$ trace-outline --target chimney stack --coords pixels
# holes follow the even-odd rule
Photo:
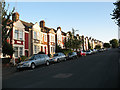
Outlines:
[[[41,21],[40,22],[40,27],[43,27],[41,28],[45,27],[45,21],[43,20]]]
[[[20,13],[16,12],[12,15],[12,20],[15,22],[19,20],[19,14]]]
[[[61,27],[57,27],[57,31],[59,28],[61,31]]]

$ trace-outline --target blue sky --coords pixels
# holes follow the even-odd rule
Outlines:
[[[118,28],[117,26],[111,18],[110,13],[111,15],[112,11],[114,8],[113,2],[16,2],[18,3],[13,2],[9,2],[10,6],[10,8],[15,7],[13,6],[17,7],[17,11],[20,15],[20,19],[24,21],[35,23],[36,22],[40,22],[41,20],[45,20],[45,25],[48,27],[55,28],[55,29],[59,26],[61,26],[63,32],[71,31],[72,29],[73,28],[80,31],[75,32],[78,33],[81,35],[82,35],[94,38],[98,40],[100,40],[104,42],[110,42],[108,41],[114,38],[118,38]]]

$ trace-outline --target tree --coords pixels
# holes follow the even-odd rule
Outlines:
[[[72,50],[76,49],[76,50],[80,48],[81,48],[82,40],[81,39],[77,39],[76,35],[75,37],[74,34],[75,33],[74,29],[72,29],[72,33],[70,33],[70,35],[67,40],[64,40],[65,48],[68,49],[74,49]]]
[[[73,44],[72,42],[72,47],[74,50],[75,48],[77,52],[77,49],[81,48],[82,41],[77,39],[77,37],[74,37]]]
[[[58,44],[55,51],[56,53],[61,52],[62,52],[62,49]]]
[[[95,48],[96,49],[101,49],[101,46],[100,45],[96,45]]]
[[[1,7],[2,12],[2,16],[1,14],[2,20],[2,52],[5,57],[5,55],[9,55],[13,54],[13,50],[14,51],[12,47],[13,46],[10,46],[8,42],[6,42],[9,37],[10,39],[10,34],[12,30],[13,24],[14,21],[10,20],[11,17],[14,12],[15,8],[14,7],[12,11],[9,11],[9,3],[6,7],[6,3],[5,2],[1,2],[2,4],[2,9]],[[5,49],[6,51],[6,47],[8,52],[4,51]],[[9,53],[10,52],[12,53]]]
[[[116,1],[115,3],[112,3],[116,6],[115,7],[112,14],[109,15],[112,15],[112,19],[114,19],[116,24],[119,25],[120,25],[120,0]]]
[[[2,47],[3,56],[8,55],[12,56],[14,52],[12,45],[10,44],[6,41],[4,43],[3,49]]]
[[[118,45],[118,40],[117,39],[113,39],[109,41],[110,43],[111,45],[112,43],[112,48],[117,48],[119,44]]]
[[[104,48],[110,48],[110,44],[109,43],[105,43],[103,44]]]

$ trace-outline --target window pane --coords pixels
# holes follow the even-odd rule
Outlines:
[[[15,52],[14,53],[15,57],[18,57],[18,47],[14,47]]]
[[[41,33],[37,32],[37,39],[40,39],[40,34]]]
[[[23,54],[23,49],[24,48],[20,47],[20,50],[19,53],[21,57]]]
[[[37,47],[38,46],[34,45],[34,52],[37,53]]]
[[[20,40],[23,40],[23,31],[18,31],[20,32],[19,34],[20,36],[19,35]]]
[[[45,39],[47,39],[45,34],[44,36],[44,40],[46,43],[47,40]]]
[[[37,35],[35,31],[34,32],[34,39],[38,39],[36,37]]]
[[[15,34],[13,35],[15,35],[15,39],[18,39],[18,30],[15,30]]]

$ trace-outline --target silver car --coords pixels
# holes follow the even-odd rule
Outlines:
[[[91,55],[93,53],[92,50],[87,50],[86,53],[87,55]]]
[[[62,53],[58,53],[54,54],[52,59],[50,60],[53,62],[59,62],[63,60],[66,60],[66,56]]]
[[[48,56],[45,54],[35,54],[32,56],[27,58],[25,61],[18,63],[17,68],[18,69],[22,68],[29,67],[33,69],[37,66],[43,64],[49,65],[50,64],[50,60]]]

